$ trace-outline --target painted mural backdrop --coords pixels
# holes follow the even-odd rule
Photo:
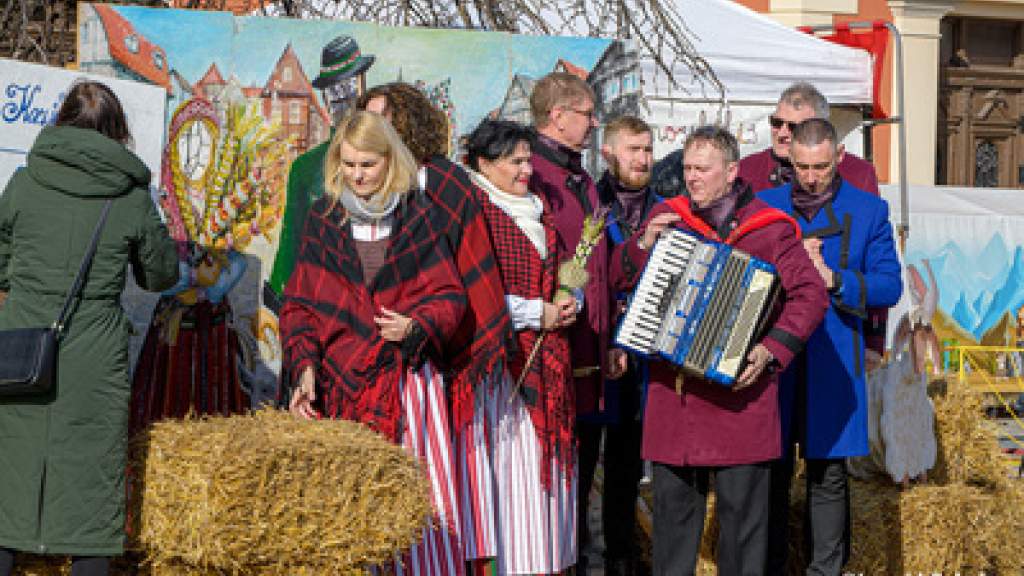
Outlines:
[[[557,68],[585,76],[611,44],[608,40],[561,37],[533,37],[474,31],[390,28],[370,24],[234,16],[228,13],[157,9],[84,3],[79,5],[79,65],[83,71],[139,81],[162,87],[167,101],[159,198],[179,247],[181,278],[179,285],[156,298],[131,290],[124,300],[137,330],[132,349],[136,359],[135,387],[144,397],[135,401],[139,425],[154,416],[175,415],[189,409],[204,412],[234,409],[238,399],[232,387],[238,384],[254,404],[273,395],[281,358],[277,325],[267,281],[276,256],[291,161],[329,137],[332,119],[320,90],[314,88],[325,46],[341,36],[350,36],[361,51],[352,58],[372,59],[372,64],[357,73],[365,87],[402,79],[419,87],[448,115],[453,143],[489,114],[528,121],[525,85]]]
[[[932,334],[919,343],[936,366],[956,369],[956,358],[942,352],[942,348],[952,345],[1024,346],[1024,206],[1018,190],[976,189],[948,187],[910,187],[910,234],[905,253],[905,272],[906,288],[903,300],[890,317],[890,331],[894,341],[899,342],[901,325],[905,331],[927,326]],[[997,354],[992,369],[1000,376],[1023,375],[1020,354]],[[883,191],[893,209],[893,222],[899,221],[897,188],[889,184]]]

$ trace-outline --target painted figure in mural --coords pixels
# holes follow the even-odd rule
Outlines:
[[[577,562],[574,541],[576,516],[576,454],[573,428],[574,394],[566,329],[575,321],[579,303],[572,297],[556,300],[559,262],[563,261],[549,209],[543,199],[527,190],[530,174],[530,133],[524,126],[508,121],[485,120],[467,138],[467,162],[472,180],[484,193],[480,202],[493,241],[517,344],[508,358],[508,367],[477,387],[472,425],[472,464],[463,469],[478,476],[468,485],[479,490],[469,495],[470,516],[481,520],[467,527],[496,541],[489,554],[496,557],[495,574],[556,574]],[[483,553],[490,543],[480,542]]]
[[[468,309],[443,351],[443,371],[451,402],[456,451],[465,558],[474,564],[473,570],[486,570],[498,554],[494,490],[483,470],[493,470],[489,451],[479,449],[485,436],[484,424],[476,416],[483,416],[474,391],[503,377],[506,366],[506,351],[513,348],[511,324],[505,300],[505,294],[491,238],[481,205],[485,194],[472,180],[466,170],[446,158],[448,143],[445,115],[435,107],[423,92],[410,84],[396,82],[370,88],[360,100],[359,107],[380,114],[392,124],[421,165],[418,175],[419,185],[433,205],[430,222],[432,234],[455,255],[455,263],[467,295]]]
[[[330,142],[326,140],[294,159],[288,175],[286,202],[277,252],[268,284],[263,291],[264,305],[276,312],[280,305],[280,296],[294,268],[302,232],[311,203],[324,195],[324,178],[323,165]],[[355,105],[357,98],[365,91],[365,75],[375,60],[374,55],[363,55],[354,39],[346,34],[335,38],[322,49],[320,74],[312,81],[313,87],[321,90],[322,98],[330,110],[333,124],[337,124]]]
[[[810,552],[808,573],[838,576],[849,556],[849,488],[844,458],[869,454],[867,401],[865,386],[864,330],[869,308],[894,306],[902,293],[901,267],[894,244],[887,203],[871,193],[858,189],[837,171],[845,152],[830,121],[812,117],[793,126],[789,151],[794,173],[791,182],[759,194],[768,204],[795,216],[803,232],[805,247],[826,285],[831,301],[824,321],[808,342],[806,351],[783,376],[780,394],[785,455],[772,465],[772,525],[767,574],[784,574],[788,545],[788,507],[794,455],[793,444],[798,442],[807,467],[808,521],[805,532]]]
[[[178,247],[179,283],[164,292],[155,309],[135,370],[132,394],[132,430],[138,430],[156,419],[197,414],[230,414],[250,409],[249,393],[242,385],[239,372],[239,331],[227,295],[240,282],[248,264],[242,253],[256,236],[267,234],[279,221],[287,142],[280,136],[280,125],[266,123],[254,105],[231,101],[220,118],[213,104],[199,97],[183,102],[172,117],[163,156],[161,204]]]
[[[424,464],[432,489],[435,517],[431,527],[424,529],[424,539],[405,556],[403,567],[413,574],[461,575],[465,572],[459,529],[459,503],[455,495],[454,458],[445,393],[437,367],[438,353],[455,331],[466,306],[466,297],[448,246],[430,233],[430,202],[415,190],[417,163],[391,127],[378,115],[361,111],[347,116],[338,126],[325,158],[325,196],[315,201],[308,214],[295,270],[285,289],[280,319],[284,355],[282,375],[290,411],[303,419],[322,416],[359,421],[402,446]]]
[[[915,371],[919,374],[925,374],[928,360],[932,363],[932,374],[942,373],[942,358],[941,347],[933,326],[933,319],[938,307],[939,289],[929,261],[925,258],[922,263],[928,278],[927,284],[915,266],[907,265],[908,283],[911,308],[899,322],[893,340],[893,352],[897,353],[909,347],[913,353]]]
[[[533,172],[529,189],[544,199],[550,206],[561,246],[569,252],[579,245],[582,236],[584,219],[603,216],[595,183],[582,166],[582,152],[597,125],[595,96],[590,86],[577,76],[556,71],[540,79],[530,95],[530,108],[534,123],[534,139],[531,144]],[[573,371],[576,388],[576,414],[582,416],[597,412],[602,404],[603,381],[605,377],[617,378],[625,371],[627,359],[623,350],[609,348],[613,310],[608,285],[608,240],[602,235],[590,254],[587,264],[589,280],[584,289],[584,306],[581,317],[570,329]],[[584,499],[589,495],[598,449],[584,444],[600,441],[600,424],[578,422],[580,450],[579,510],[587,510]],[[578,523],[578,542],[581,551],[585,549],[590,537],[587,519],[584,513]],[[585,569],[586,555],[580,554],[580,568]],[[595,457],[589,462],[582,459],[587,453]]]
[[[650,381],[644,415],[643,457],[653,461],[654,517],[654,573],[660,575],[694,575],[703,527],[708,492],[713,486],[720,529],[717,547],[717,564],[720,574],[764,574],[769,524],[770,462],[781,454],[781,432],[779,423],[778,374],[795,359],[822,319],[828,305],[823,280],[800,243],[798,226],[788,215],[755,198],[748,185],[737,178],[739,151],[735,137],[724,128],[708,126],[692,131],[684,145],[684,166],[690,198],[676,197],[654,207],[645,226],[616,248],[611,260],[612,285],[619,290],[633,290],[660,232],[672,226],[729,244],[775,266],[781,280],[781,295],[768,317],[766,333],[748,355],[748,364],[731,389],[703,378],[683,377],[671,363],[658,360],[650,361]]]
[[[11,575],[14,550],[38,554],[73,555],[72,576],[103,576],[109,572],[109,556],[122,555],[125,538],[125,472],[129,398],[129,322],[119,300],[126,283],[126,266],[130,264],[136,281],[143,289],[156,291],[170,287],[178,277],[176,250],[149,194],[150,170],[129,148],[132,140],[120,102],[110,89],[98,82],[75,83],[57,113],[56,125],[42,129],[27,157],[26,167],[15,173],[0,198],[0,292],[9,295],[0,306],[0,328],[6,330],[51,324],[58,315],[108,198],[111,207],[78,302],[60,343],[58,383],[48,396],[0,400],[0,455],[4,472],[0,474],[0,576]]]
[[[638,489],[643,470],[641,457],[642,407],[647,385],[648,367],[645,360],[631,357],[627,373],[618,379],[605,381],[603,410],[592,419],[604,428],[603,457],[602,523],[605,543],[605,575],[634,575],[638,556],[634,535]],[[606,230],[612,246],[619,246],[639,229],[653,208],[662,200],[649,186],[653,161],[653,132],[649,125],[638,117],[622,116],[608,122],[604,128],[601,151],[608,168],[596,184],[601,203],[608,211]],[[631,294],[623,292],[616,295],[616,311],[624,310]],[[595,450],[601,441],[591,441],[584,445]],[[596,462],[596,455],[590,455],[580,461]]]

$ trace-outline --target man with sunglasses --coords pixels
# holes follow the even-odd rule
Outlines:
[[[746,156],[739,163],[739,176],[751,185],[755,192],[793,182],[793,168],[790,158],[790,152],[793,130],[798,123],[810,118],[828,119],[830,115],[828,101],[812,84],[801,82],[790,86],[781,95],[775,111],[770,117],[772,146],[760,152]],[[857,188],[877,195],[879,191],[874,167],[868,162],[851,154],[844,154],[837,169],[842,177]]]
[[[779,391],[784,457],[772,465],[772,485],[767,574],[785,574],[789,497],[793,469],[794,443],[798,443],[805,461],[808,499],[805,532],[810,554],[806,575],[839,576],[850,552],[850,496],[844,459],[868,454],[867,413],[863,330],[869,306],[886,307],[896,304],[902,291],[901,270],[894,243],[887,202],[857,187],[838,171],[845,154],[832,124],[826,119],[812,118],[795,125],[788,144],[794,174],[792,182],[761,192],[759,197],[773,207],[793,215],[802,230],[804,246],[830,293],[830,305],[824,320],[808,341],[806,348],[782,374]]]

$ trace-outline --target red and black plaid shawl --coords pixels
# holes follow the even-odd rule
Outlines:
[[[504,297],[504,291],[486,223],[481,212],[480,203],[484,193],[471,180],[465,170],[443,157],[437,156],[426,162],[426,194],[435,205],[431,222],[431,233],[440,241],[444,240],[455,257],[455,263],[467,296],[469,309],[444,348],[444,367],[447,377],[452,404],[452,421],[457,432],[472,420],[474,386],[501,366],[506,356],[506,348],[513,342],[511,326]]]
[[[561,454],[559,460],[568,473],[572,469],[573,424],[575,408],[574,386],[571,374],[569,342],[565,329],[547,333],[536,357],[530,367],[520,391],[529,411],[541,448],[542,459],[541,474],[544,484],[548,485],[550,478],[549,463],[553,454]],[[542,219],[546,234],[547,256],[543,261],[529,239],[505,212],[485,198],[481,204],[489,228],[502,278],[507,293],[530,299],[542,299],[547,302],[552,301],[557,287],[557,268],[561,258],[557,250],[557,234],[546,203]],[[523,371],[526,358],[532,350],[541,332],[527,328],[516,333],[518,350],[509,357],[509,370],[517,382]]]
[[[318,407],[326,416],[360,421],[397,442],[401,431],[400,416],[399,380],[408,368],[417,366],[427,355],[433,355],[454,332],[466,306],[466,296],[448,248],[430,232],[431,205],[422,195],[410,192],[398,207],[386,261],[369,284],[364,281],[362,269],[351,234],[350,223],[343,223],[344,211],[340,205],[331,206],[327,197],[315,201],[307,219],[295,269],[286,287],[279,322],[283,342],[282,389],[286,399],[302,370],[310,364],[316,369]],[[414,329],[400,345],[382,340],[373,319],[382,306],[413,318]]]

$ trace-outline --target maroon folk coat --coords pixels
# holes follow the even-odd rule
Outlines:
[[[743,157],[739,163],[739,178],[748,183],[755,194],[763,190],[780,186],[782,182],[773,183],[770,178],[777,165],[771,147],[760,152]],[[857,188],[875,195],[880,195],[876,173],[873,164],[853,154],[846,153],[837,168],[837,172],[843,179]],[[865,346],[883,356],[885,352],[885,343],[888,308],[869,309],[869,320],[865,325]]]
[[[650,382],[644,418],[643,458],[672,465],[699,466],[728,466],[766,461],[779,457],[781,453],[778,393],[778,373],[787,366],[822,320],[829,303],[823,280],[804,250],[797,230],[790,222],[774,222],[740,236],[732,245],[756,257],[775,265],[781,277],[783,289],[768,326],[767,334],[761,341],[772,353],[779,365],[767,371],[752,385],[738,392],[705,379],[686,377],[680,393],[676,392],[676,368],[665,361],[651,361]],[[650,253],[636,245],[642,231],[617,248],[611,259],[612,283],[618,289],[633,289]],[[729,226],[734,229],[762,211],[775,210],[751,195],[748,188],[742,195]],[[650,217],[673,210],[665,202],[652,209]],[[679,222],[680,229],[693,230],[691,226]]]
[[[576,377],[576,415],[584,415],[597,411],[602,405],[603,371],[609,340],[612,313],[608,274],[609,249],[606,235],[602,234],[601,239],[592,251],[587,268],[591,278],[584,290],[584,308],[569,332],[573,370],[577,371],[595,367],[599,369],[587,375]],[[530,190],[543,198],[551,209],[559,241],[559,252],[572,256],[580,239],[584,217],[591,214],[601,206],[594,182],[581,166],[579,155],[562,148],[552,148],[536,137],[532,143],[533,153],[531,159],[533,170],[529,185]],[[580,192],[580,197],[570,186],[570,180]]]

